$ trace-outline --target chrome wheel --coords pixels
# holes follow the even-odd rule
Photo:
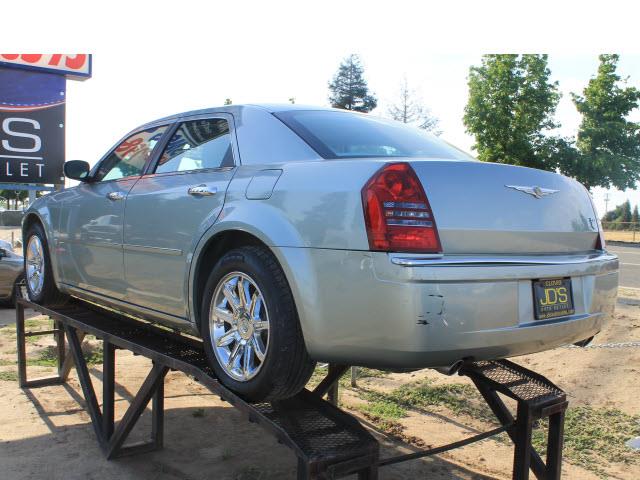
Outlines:
[[[26,274],[29,290],[32,296],[38,296],[42,291],[44,286],[45,266],[44,250],[40,238],[36,235],[32,235],[28,241],[26,253]]]
[[[243,382],[252,379],[260,370],[265,360],[269,344],[269,317],[262,293],[253,279],[243,272],[231,272],[221,279],[214,291],[209,316],[212,347],[219,365],[232,379]]]

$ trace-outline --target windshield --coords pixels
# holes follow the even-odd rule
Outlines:
[[[277,117],[303,139],[324,158],[331,159],[369,157],[423,157],[462,160],[474,160],[474,158],[431,134],[417,128],[402,123],[371,116],[349,112],[314,110],[293,110],[273,113]]]

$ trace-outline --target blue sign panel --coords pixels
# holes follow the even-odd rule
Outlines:
[[[66,89],[65,78],[59,75],[0,68],[0,183],[63,183],[65,101]]]

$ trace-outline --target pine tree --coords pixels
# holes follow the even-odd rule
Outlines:
[[[619,221],[627,223],[632,221],[632,213],[631,209],[630,202],[631,201],[627,200],[622,204],[622,214]]]
[[[607,221],[614,221],[621,222],[624,215],[625,203],[621,203],[623,204],[618,205],[612,210],[611,210],[605,214],[604,220]]]
[[[329,100],[332,107],[363,112],[368,112],[374,109],[377,105],[377,100],[375,96],[369,92],[368,86],[364,76],[364,69],[358,55],[351,54],[342,61],[336,74],[331,82],[329,82]]]
[[[637,204],[634,208],[632,215],[631,220],[634,224],[636,228],[640,226],[640,217],[638,207],[638,205]]]

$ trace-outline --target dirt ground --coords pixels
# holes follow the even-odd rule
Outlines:
[[[166,380],[165,446],[162,451],[109,461],[104,460],[97,444],[74,371],[67,385],[20,391],[15,380],[15,330],[12,325],[12,309],[0,312],[0,324],[9,326],[0,329],[0,479],[7,479],[259,479],[295,479],[296,460],[293,454],[258,427],[243,420],[236,410],[180,372],[169,373]],[[432,386],[465,385],[464,377],[444,377],[431,369],[407,374],[378,374],[359,379],[357,388],[341,388],[341,404],[371,428],[382,444],[382,457],[413,450],[419,445],[434,446],[456,440],[488,429],[488,420],[470,416],[464,408],[457,410],[454,404],[436,402],[427,408],[407,408],[392,421],[386,423],[368,406],[371,392],[381,395],[396,392],[403,386],[427,382]],[[560,349],[515,359],[520,363],[547,376],[567,392],[572,408],[584,407],[594,412],[615,412],[640,421],[640,386],[638,380],[640,365],[640,347]],[[381,469],[380,479],[426,478],[449,479],[509,478],[513,447],[502,439],[491,439],[446,454]],[[615,319],[595,340],[596,344],[640,341],[640,291],[622,291]],[[623,459],[591,467],[588,461],[564,458],[563,477],[574,479],[607,478],[640,479],[640,452],[629,451]],[[148,360],[119,350],[117,357],[116,417],[121,417],[151,366]],[[30,376],[35,377],[52,371],[42,353],[52,340],[44,339],[29,343]],[[143,440],[150,430],[150,414],[147,410],[134,430],[131,440]],[[99,362],[90,368],[99,402],[101,389],[101,366]],[[31,326],[45,328],[40,318],[32,315]],[[614,430],[616,417],[611,417]]]

